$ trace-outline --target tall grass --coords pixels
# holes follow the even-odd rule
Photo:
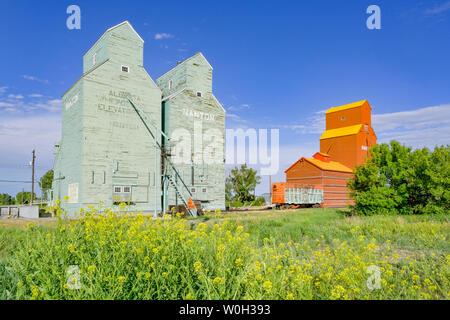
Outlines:
[[[209,217],[208,223],[171,217],[156,220],[139,214],[88,211],[76,220],[59,219],[54,228],[29,224],[25,230],[0,229],[0,298],[7,299],[448,299],[450,254],[447,247],[449,226],[445,220],[398,221],[396,217],[388,217],[384,220],[348,218],[333,210],[309,210],[266,217],[254,215],[245,220],[235,216],[219,218]],[[369,286],[372,264],[380,271],[380,289]],[[415,251],[399,250],[402,240],[416,238],[410,245],[417,247]],[[68,272],[72,265],[79,269],[79,275]],[[3,240],[14,237],[12,246]]]

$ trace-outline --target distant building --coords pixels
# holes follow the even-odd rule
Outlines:
[[[51,195],[52,200],[69,198],[62,206],[70,212],[90,205],[112,207],[123,201],[130,203],[134,209],[159,211],[177,203],[178,198],[171,194],[165,174],[170,174],[170,170],[165,170],[161,151],[156,144],[166,146],[170,155],[169,141],[162,137],[161,130],[169,136],[179,126],[194,134],[194,123],[205,128],[214,127],[222,134],[222,138],[209,142],[211,150],[224,150],[225,111],[212,93],[212,68],[200,52],[160,77],[156,85],[143,66],[143,41],[130,24],[126,21],[107,30],[83,57],[83,75],[63,94],[62,140],[55,144],[54,178]],[[199,160],[193,167],[174,164],[182,172],[188,188],[200,189],[190,194],[183,189],[181,196],[201,201],[208,209],[225,208],[225,181],[224,162],[210,166]],[[130,99],[150,120],[149,127],[154,137],[150,135],[140,116],[131,104]],[[193,119],[190,112],[194,110],[208,116]],[[204,172],[205,180],[200,180],[200,174]],[[172,148],[177,145],[170,142]]]
[[[323,207],[343,207],[352,202],[347,189],[347,182],[352,176],[355,165],[362,164],[369,154],[368,150],[376,143],[377,138],[371,124],[371,108],[367,100],[363,100],[343,106],[331,108],[326,112],[326,130],[320,138],[320,151],[311,158],[302,157],[286,170],[286,184],[306,186],[312,186],[323,189],[324,199]]]

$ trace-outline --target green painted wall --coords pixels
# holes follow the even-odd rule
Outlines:
[[[191,137],[190,145],[191,163],[177,163],[176,167],[190,189],[195,190],[192,199],[202,201],[203,208],[213,210],[218,208],[223,210],[225,206],[225,167],[224,163],[225,111],[215,97],[212,91],[212,68],[208,62],[201,53],[197,53],[162,76],[157,80],[158,86],[163,90],[165,133],[172,138],[176,130],[183,129],[190,133]],[[215,150],[221,152],[222,163],[210,163],[211,156],[205,151],[207,146],[212,144]],[[218,131],[215,141],[207,141],[205,135],[213,128]],[[174,191],[169,189],[168,204],[175,204],[177,200]],[[171,142],[171,152],[175,152],[175,145],[179,143],[190,143],[179,140]],[[201,141],[201,148],[194,145]],[[172,89],[169,88],[169,84],[172,79]],[[201,92],[202,96],[198,97],[196,92]]]
[[[62,199],[69,195],[69,201],[63,201],[63,208],[71,212],[91,205],[95,207],[112,207],[119,199],[114,200],[114,187],[131,187],[130,201],[134,203],[133,209],[149,211],[161,209],[161,163],[160,152],[138,116],[126,98],[131,98],[160,128],[164,127],[169,136],[178,129],[184,129],[191,134],[193,141],[201,140],[204,133],[213,128],[218,132],[215,142],[204,141],[215,150],[219,150],[223,161],[213,164],[207,162],[210,156],[197,149],[191,143],[193,159],[201,158],[200,162],[176,165],[188,186],[196,189],[193,199],[201,200],[206,209],[225,208],[225,168],[224,163],[225,111],[212,93],[212,67],[200,52],[159,77],[157,86],[143,67],[143,41],[127,21],[106,31],[83,57],[83,76],[63,95],[62,138],[55,148],[55,177],[53,183],[53,199]],[[164,206],[182,203],[175,197],[174,190],[169,190]],[[161,143],[161,135],[151,126],[152,131]],[[123,65],[128,68],[128,73],[122,70]],[[162,118],[162,104],[166,110]],[[169,89],[170,79],[173,85]],[[201,91],[201,97],[196,96]]]
[[[160,153],[155,147],[154,142],[147,132],[127,99],[129,97],[161,127],[161,92],[142,66],[143,43],[129,24],[125,23],[107,31],[91,50],[84,57],[84,69],[88,70],[81,78],[63,97],[64,107],[74,94],[78,96],[78,102],[63,112],[63,131],[61,147],[55,166],[57,172],[66,177],[59,182],[55,181],[54,194],[55,198],[62,198],[69,194],[69,184],[78,183],[78,202],[71,199],[63,206],[71,211],[80,207],[104,205],[108,207],[113,205],[113,186],[131,186],[131,201],[135,203],[135,208],[145,210],[160,209],[160,197],[161,191],[159,175],[160,161]],[[93,49],[107,53],[106,59],[89,69],[88,65]],[[122,71],[122,65],[130,68],[128,73]],[[56,188],[61,191],[55,194]],[[155,190],[157,197],[155,205]]]

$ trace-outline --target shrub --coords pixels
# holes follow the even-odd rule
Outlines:
[[[237,200],[229,202],[229,207],[242,207],[243,205],[243,203]]]
[[[367,215],[382,213],[417,214],[430,213],[448,213],[450,200],[450,146],[436,147],[432,153],[426,148],[413,150],[394,141],[389,144],[375,145],[370,151],[371,155],[362,166],[356,166],[354,178],[349,181],[348,186],[355,201],[354,209],[357,213]]]

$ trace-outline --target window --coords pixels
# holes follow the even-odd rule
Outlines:
[[[367,132],[368,130],[368,126],[366,123],[364,126],[364,131]]]
[[[123,187],[123,192],[126,193],[130,193],[131,191],[131,187],[127,186]]]
[[[96,55],[98,54],[95,53],[92,58],[92,64],[95,65],[96,63]]]
[[[171,88],[172,90],[173,85],[173,81],[171,80],[169,80],[169,86],[168,84],[170,90]]]
[[[121,193],[122,189],[120,186],[115,186],[114,188],[114,192],[117,193]]]
[[[367,151],[368,149],[368,147],[363,145],[362,148],[362,150]]]
[[[129,67],[127,66],[122,65],[121,68],[122,72],[130,73],[129,72]]]
[[[202,188],[202,192],[205,193],[207,192],[207,188]]]
[[[196,95],[198,96],[196,97],[202,97],[202,92],[201,91],[197,91]]]
[[[195,187],[192,187],[191,189],[191,193],[195,193],[196,191]]]
[[[345,118],[344,116],[342,117],[341,118],[342,121],[346,119]]]

